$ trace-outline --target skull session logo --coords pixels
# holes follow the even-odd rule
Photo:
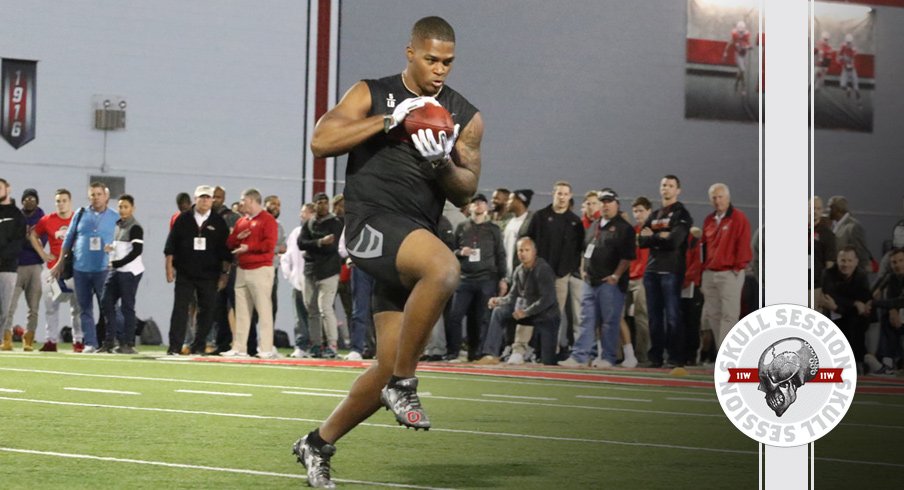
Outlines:
[[[735,325],[720,346],[714,374],[717,393],[722,408],[735,426],[750,437],[765,444],[784,447],[808,444],[823,436],[838,424],[851,405],[856,385],[856,365],[852,349],[842,333],[828,318],[811,309],[795,305],[772,305],[750,314]]]

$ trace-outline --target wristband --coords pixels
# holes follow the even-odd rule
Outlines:
[[[388,114],[383,116],[383,132],[385,133],[389,133],[393,120],[393,116]]]

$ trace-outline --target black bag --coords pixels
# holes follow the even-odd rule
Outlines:
[[[66,250],[60,260],[63,262],[60,278],[63,280],[70,279],[74,276],[74,256],[71,248],[67,252]],[[77,215],[74,224],[72,228],[77,230],[78,225],[82,215],[84,212],[84,208],[80,208],[76,213]],[[74,236],[73,242],[74,244],[75,237]]]
[[[163,342],[159,328],[152,318],[148,318],[147,320],[137,320],[136,325],[136,333],[140,338],[141,345],[161,345]]]
[[[73,339],[72,332],[72,327],[66,326],[61,329],[60,334],[60,338],[61,342],[66,343],[72,343]]]
[[[279,348],[290,348],[291,345],[288,334],[283,330],[278,329],[274,329],[274,347]]]

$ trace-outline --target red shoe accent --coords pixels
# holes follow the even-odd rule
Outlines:
[[[76,342],[72,344],[73,352],[79,353],[83,352],[84,348],[85,347],[83,342]]]
[[[39,352],[56,352],[58,351],[56,342],[46,341],[43,345],[39,350]]]

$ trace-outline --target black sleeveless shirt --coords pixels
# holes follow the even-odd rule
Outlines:
[[[393,214],[405,216],[433,232],[442,212],[446,198],[429,163],[425,161],[411,143],[402,140],[407,137],[401,124],[387,134],[380,132],[350,151],[348,160],[344,193],[346,200],[346,211],[356,222],[380,214]],[[399,103],[406,99],[417,97],[405,87],[399,74],[376,80],[364,80],[370,91],[372,103],[368,116],[391,114]],[[454,122],[464,129],[478,110],[463,97],[448,86],[444,86],[436,99],[452,116]]]

